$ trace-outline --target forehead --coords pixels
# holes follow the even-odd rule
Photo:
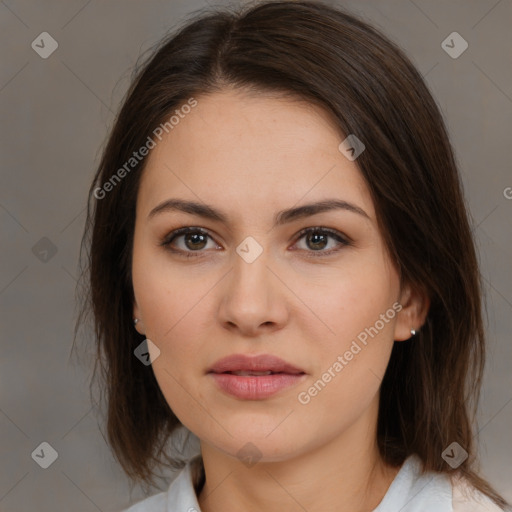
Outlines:
[[[196,97],[197,105],[186,114],[181,115],[178,123],[162,135],[162,141],[155,140],[156,146],[149,154],[139,189],[138,210],[145,214],[157,203],[166,199],[170,195],[217,202],[227,210],[230,205],[249,208],[290,206],[304,199],[310,201],[335,196],[357,202],[372,216],[373,207],[369,192],[357,165],[343,156],[338,147],[344,136],[326,111],[304,101],[266,95],[248,95],[233,90]]]

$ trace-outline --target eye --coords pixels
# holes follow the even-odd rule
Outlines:
[[[212,247],[208,247],[208,239],[213,240],[207,231],[196,227],[185,227],[176,230],[167,235],[161,243],[161,245],[166,247],[170,251],[178,253],[184,253],[185,256],[194,256],[193,252],[202,252],[202,249],[220,248],[215,242]]]
[[[319,253],[311,255],[320,256],[336,252],[344,246],[350,245],[350,241],[340,233],[337,231],[326,228],[315,227],[302,230],[299,234],[298,242],[304,240],[306,246],[299,249],[312,253]],[[333,241],[333,240],[338,243],[329,243]]]
[[[173,231],[166,236],[160,244],[168,250],[181,256],[190,257],[199,256],[204,252],[203,249],[222,249],[205,229],[197,227],[184,227]],[[301,245],[298,243],[304,239],[305,247],[300,247],[297,249],[305,251],[313,256],[325,256],[338,251],[345,246],[351,245],[350,240],[339,232],[331,229],[319,227],[311,227],[303,230],[298,234],[298,238],[295,245]],[[209,248],[208,244],[210,240],[212,243]]]

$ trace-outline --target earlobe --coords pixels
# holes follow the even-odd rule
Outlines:
[[[420,290],[414,289],[408,284],[403,290],[399,301],[402,307],[397,316],[397,320],[395,324],[394,341],[405,341],[410,339],[417,335],[424,323],[430,307],[430,300],[426,292]]]
[[[140,311],[138,306],[136,302],[134,303],[133,314],[133,324],[135,328],[139,334],[145,335],[145,330],[143,326],[143,324],[140,318]]]
[[[145,335],[145,330],[143,325],[140,319],[138,318],[134,318],[133,323],[135,328],[139,334],[144,335]]]

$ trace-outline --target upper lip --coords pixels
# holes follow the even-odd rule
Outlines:
[[[304,373],[303,369],[298,368],[278,357],[268,354],[253,356],[242,354],[235,354],[223,358],[219,360],[210,368],[209,373],[221,373],[237,371],[254,371],[258,372],[271,371],[275,373],[300,374]]]

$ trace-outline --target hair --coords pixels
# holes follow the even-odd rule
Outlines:
[[[272,1],[234,9],[226,8],[200,12],[156,46],[140,68],[139,64],[108,139],[89,191],[86,225],[81,245],[81,307],[74,334],[91,314],[95,337],[94,380],[98,370],[107,402],[107,436],[115,456],[131,480],[152,484],[155,466],[165,460],[172,465],[178,462],[167,454],[165,445],[181,424],[168,405],[149,366],[142,365],[132,352],[145,339],[133,327],[133,290],[131,278],[131,262],[137,192],[147,157],[142,158],[114,184],[112,178],[174,110],[194,98],[232,88],[255,94],[277,94],[306,101],[329,112],[343,135],[354,134],[367,146],[356,162],[371,193],[383,239],[402,281],[428,296],[431,305],[424,325],[410,343],[395,343],[381,387],[376,441],[384,461],[399,466],[408,455],[415,454],[422,460],[422,469],[461,475],[502,508],[507,503],[474,469],[477,459],[472,427],[477,408],[485,360],[485,335],[483,326],[481,285],[476,252],[457,166],[442,115],[424,80],[402,50],[375,28],[352,15],[318,1]],[[455,471],[444,462],[441,453],[456,440],[470,455]],[[112,187],[99,198],[98,190],[110,180]]]

